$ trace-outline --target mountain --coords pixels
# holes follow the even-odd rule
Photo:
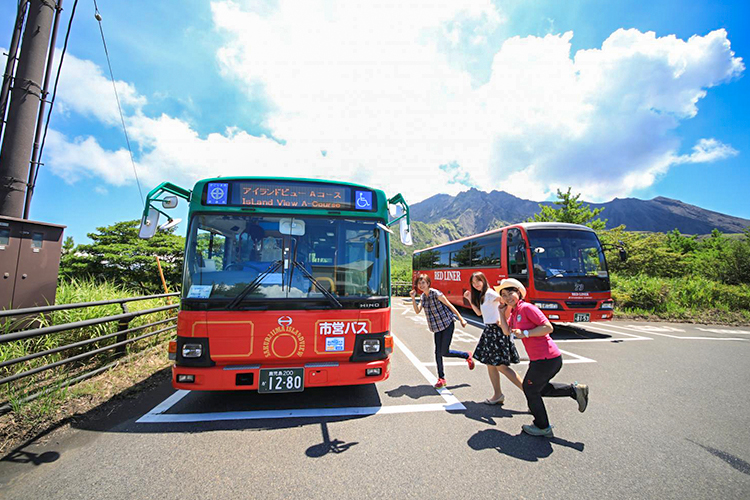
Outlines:
[[[659,197],[650,200],[641,200],[633,198],[617,199],[602,204],[586,203],[592,208],[605,208],[599,217],[607,220],[607,229],[624,224],[629,231],[667,232],[676,229],[685,234],[709,234],[714,228],[724,233],[739,233],[750,226],[750,220],[710,211],[669,198]],[[502,191],[485,192],[473,188],[455,195],[437,194],[410,207],[411,220],[430,224],[445,220],[454,222],[458,231],[462,236],[479,233],[494,228],[527,220],[539,211],[539,202],[524,200]],[[541,202],[545,205],[555,206],[553,202]]]

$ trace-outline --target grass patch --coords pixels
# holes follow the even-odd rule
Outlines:
[[[61,387],[29,403],[23,404],[10,413],[0,416],[0,457],[22,444],[47,431],[73,421],[106,403],[105,410],[112,411],[111,405],[107,401],[127,399],[137,397],[136,386],[156,373],[170,366],[166,351],[166,346],[162,343],[121,359],[115,367],[90,379],[73,386]],[[164,377],[153,381],[154,384],[167,380],[169,376],[168,371]]]
[[[743,325],[750,324],[750,285],[729,285],[697,276],[674,278],[667,278],[642,275],[631,277],[612,275],[612,296],[615,302],[615,318],[639,318],[655,320],[691,322],[710,324],[724,324]]]
[[[109,364],[122,357],[157,346],[174,335],[174,331],[169,331],[129,344],[121,349],[112,349],[5,384],[0,389],[0,405],[9,404],[13,412],[32,422],[44,418],[68,395],[67,381],[73,378]],[[118,321],[83,328],[0,344],[0,363],[118,332]],[[137,296],[122,287],[109,283],[83,279],[60,283],[57,292],[57,304],[69,304],[111,300]],[[116,334],[111,337],[0,368],[0,379],[31,370],[100,348],[110,346],[119,341]],[[34,318],[32,328],[60,325],[121,314],[125,311],[120,304],[113,304],[54,312]],[[133,328],[171,317],[177,313],[174,309],[134,318],[126,327]],[[168,305],[170,298],[139,301],[126,303],[127,311],[133,312]],[[175,324],[170,322],[127,334],[128,339]],[[32,402],[23,401],[29,396],[40,393],[44,394]],[[6,334],[10,331],[9,325],[5,324]]]

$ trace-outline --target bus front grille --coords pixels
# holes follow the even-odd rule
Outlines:
[[[565,301],[567,307],[571,309],[592,309],[597,307],[597,301]]]

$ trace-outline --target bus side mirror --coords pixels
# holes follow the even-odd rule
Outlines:
[[[167,196],[162,200],[162,204],[163,208],[167,209],[171,209],[177,207],[178,203],[178,198],[175,196]]]
[[[139,238],[144,239],[148,239],[152,238],[155,234],[157,230],[158,226],[159,212],[151,206],[148,212],[143,218],[141,222],[139,233]]]
[[[619,257],[621,261],[622,262],[626,262],[627,258],[627,251],[624,249],[620,249],[619,252]]]
[[[405,217],[399,222],[400,237],[401,241],[404,245],[411,246],[413,243],[410,226],[406,221]]]

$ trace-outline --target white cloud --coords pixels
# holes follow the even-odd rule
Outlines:
[[[502,189],[532,199],[542,199],[570,185],[592,202],[626,194],[650,185],[677,164],[715,161],[738,153],[716,139],[702,139],[689,155],[682,154],[677,124],[696,115],[699,102],[709,88],[737,77],[745,70],[741,59],[734,56],[724,29],[683,40],[630,30],[617,30],[599,48],[571,53],[572,33],[510,38],[495,50],[489,79],[480,85],[447,55],[446,48],[483,44],[504,19],[489,0],[414,3],[406,2],[379,3],[377,7],[357,3],[317,1],[256,8],[254,3],[213,2],[214,24],[228,39],[217,55],[222,74],[256,98],[259,88],[270,101],[266,125],[280,141],[231,128],[202,137],[184,121],[165,115],[150,117],[143,114],[144,99],[132,84],[119,83],[122,99],[130,106],[126,123],[132,140],[139,148],[137,167],[142,180],[152,185],[166,179],[187,184],[212,175],[276,175],[325,177],[374,185],[417,201],[438,192],[456,193],[470,182],[482,189]],[[48,164],[71,183],[82,176],[99,176],[114,185],[132,182],[132,169],[126,151],[105,151],[93,137],[65,139],[60,133],[49,150]],[[68,109],[113,124],[113,110],[93,106],[91,95],[103,101],[112,86],[94,64],[74,59],[77,72],[90,75],[65,102]]]
[[[735,156],[740,153],[730,146],[722,143],[712,138],[710,139],[701,139],[693,148],[693,153],[689,155],[682,155],[674,160],[674,164],[683,163],[709,163]]]
[[[104,69],[90,61],[77,58],[69,53],[66,53],[60,77],[55,106],[55,112],[65,113],[74,112],[97,120],[109,125],[117,125],[121,123],[113,86],[109,76],[104,73]],[[124,112],[132,112],[141,109],[146,103],[146,98],[138,94],[133,84],[115,79],[118,96]],[[54,70],[59,67],[60,50],[56,50],[55,55]],[[55,74],[50,81],[54,81]]]

